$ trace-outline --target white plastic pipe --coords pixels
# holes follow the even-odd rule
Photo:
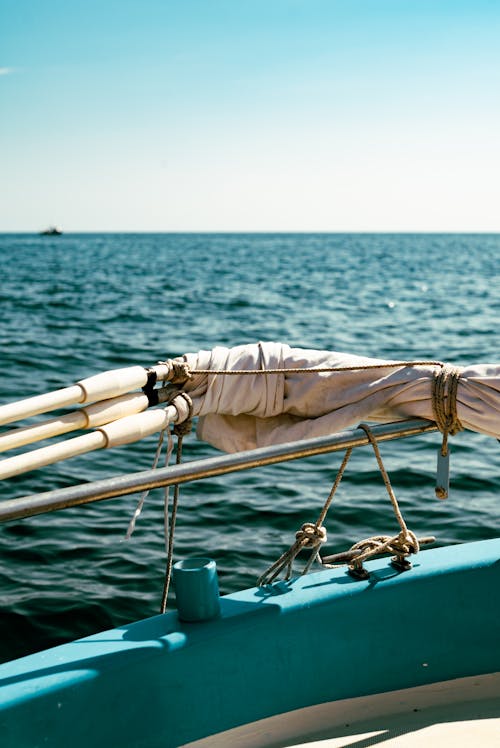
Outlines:
[[[146,384],[148,376],[147,370],[140,366],[133,366],[120,369],[107,371],[79,381],[74,385],[48,393],[0,406],[0,425],[23,419],[29,417],[79,403],[91,403],[119,396],[140,388]]]
[[[148,397],[142,393],[135,392],[95,403],[57,418],[53,418],[33,425],[12,430],[0,435],[0,452],[2,452],[24,446],[28,444],[64,434],[74,430],[95,428],[123,417],[144,411],[148,406]]]
[[[73,385],[73,386],[0,406],[0,425],[23,419],[24,418],[60,408],[77,403],[82,402],[84,395],[80,385]]]
[[[49,465],[62,460],[102,448],[109,448],[131,443],[162,430],[170,423],[178,420],[178,412],[175,406],[170,405],[163,409],[152,410],[141,413],[130,415],[103,426],[92,432],[39,449],[9,458],[0,461],[0,480]]]

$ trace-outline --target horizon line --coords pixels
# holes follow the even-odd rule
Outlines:
[[[418,229],[414,230],[408,229],[401,230],[391,229],[378,229],[374,230],[360,229],[351,230],[347,229],[324,230],[262,229],[247,230],[243,229],[201,229],[197,230],[191,229],[186,230],[178,229],[165,230],[143,229],[139,230],[129,229],[124,230],[116,229],[107,229],[103,230],[95,229],[72,229],[70,230],[61,230],[63,236],[85,234],[117,234],[130,235],[145,234],[178,235],[183,234],[200,235],[246,235],[250,234],[257,235],[312,235],[374,234],[385,235],[412,235],[416,234],[435,235],[495,235],[500,234],[500,229],[492,230],[478,230],[440,229],[436,230],[426,229]],[[18,235],[41,236],[41,230],[6,230],[0,229],[0,235]]]

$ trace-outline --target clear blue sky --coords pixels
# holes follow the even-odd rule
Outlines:
[[[0,0],[0,231],[34,231],[56,222],[68,231],[267,231],[500,231],[500,0],[136,0]]]

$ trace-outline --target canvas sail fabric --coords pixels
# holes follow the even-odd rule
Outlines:
[[[352,367],[393,362],[343,353],[292,348],[285,344],[267,342],[228,348],[222,347],[183,356],[191,370],[206,369],[213,371],[288,369],[293,371],[274,374],[227,375],[214,373],[196,374],[181,388],[193,398],[193,415],[199,416],[198,435],[201,439],[226,452],[234,452],[279,443],[332,434],[366,421],[389,422],[415,417],[433,420],[431,395],[434,373],[439,367],[433,365],[405,366],[395,363],[395,367],[357,370]],[[500,364],[481,364],[461,368],[457,396],[457,410],[459,419],[464,428],[500,438]],[[345,371],[304,373],[301,368],[341,368]]]

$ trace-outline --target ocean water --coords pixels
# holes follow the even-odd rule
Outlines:
[[[500,287],[497,276],[500,253],[500,235],[312,235],[81,234],[51,238],[25,235],[0,235],[1,282],[0,354],[0,404],[55,389],[99,371],[132,364],[151,365],[160,359],[216,346],[275,339],[296,346],[344,351],[376,357],[444,360],[459,364],[499,361]],[[162,491],[151,492],[131,541],[123,540],[137,499],[134,495],[0,525],[0,661],[159,612],[165,564]],[[199,482],[182,488],[176,535],[175,558],[203,554],[216,559],[223,593],[254,584],[257,576],[289,546],[302,522],[316,519],[342,457],[338,453]],[[464,432],[452,440],[451,495],[446,502],[434,498],[435,457],[440,435],[434,434],[382,445],[382,453],[408,525],[419,535],[435,534],[438,546],[498,536],[500,447],[494,439]],[[343,550],[368,535],[398,531],[372,453],[365,447],[355,452],[327,520],[328,552]],[[150,468],[157,440],[153,437],[135,445],[80,457],[0,483],[0,501],[50,489]],[[187,460],[214,455],[216,451],[190,435],[183,450]]]

